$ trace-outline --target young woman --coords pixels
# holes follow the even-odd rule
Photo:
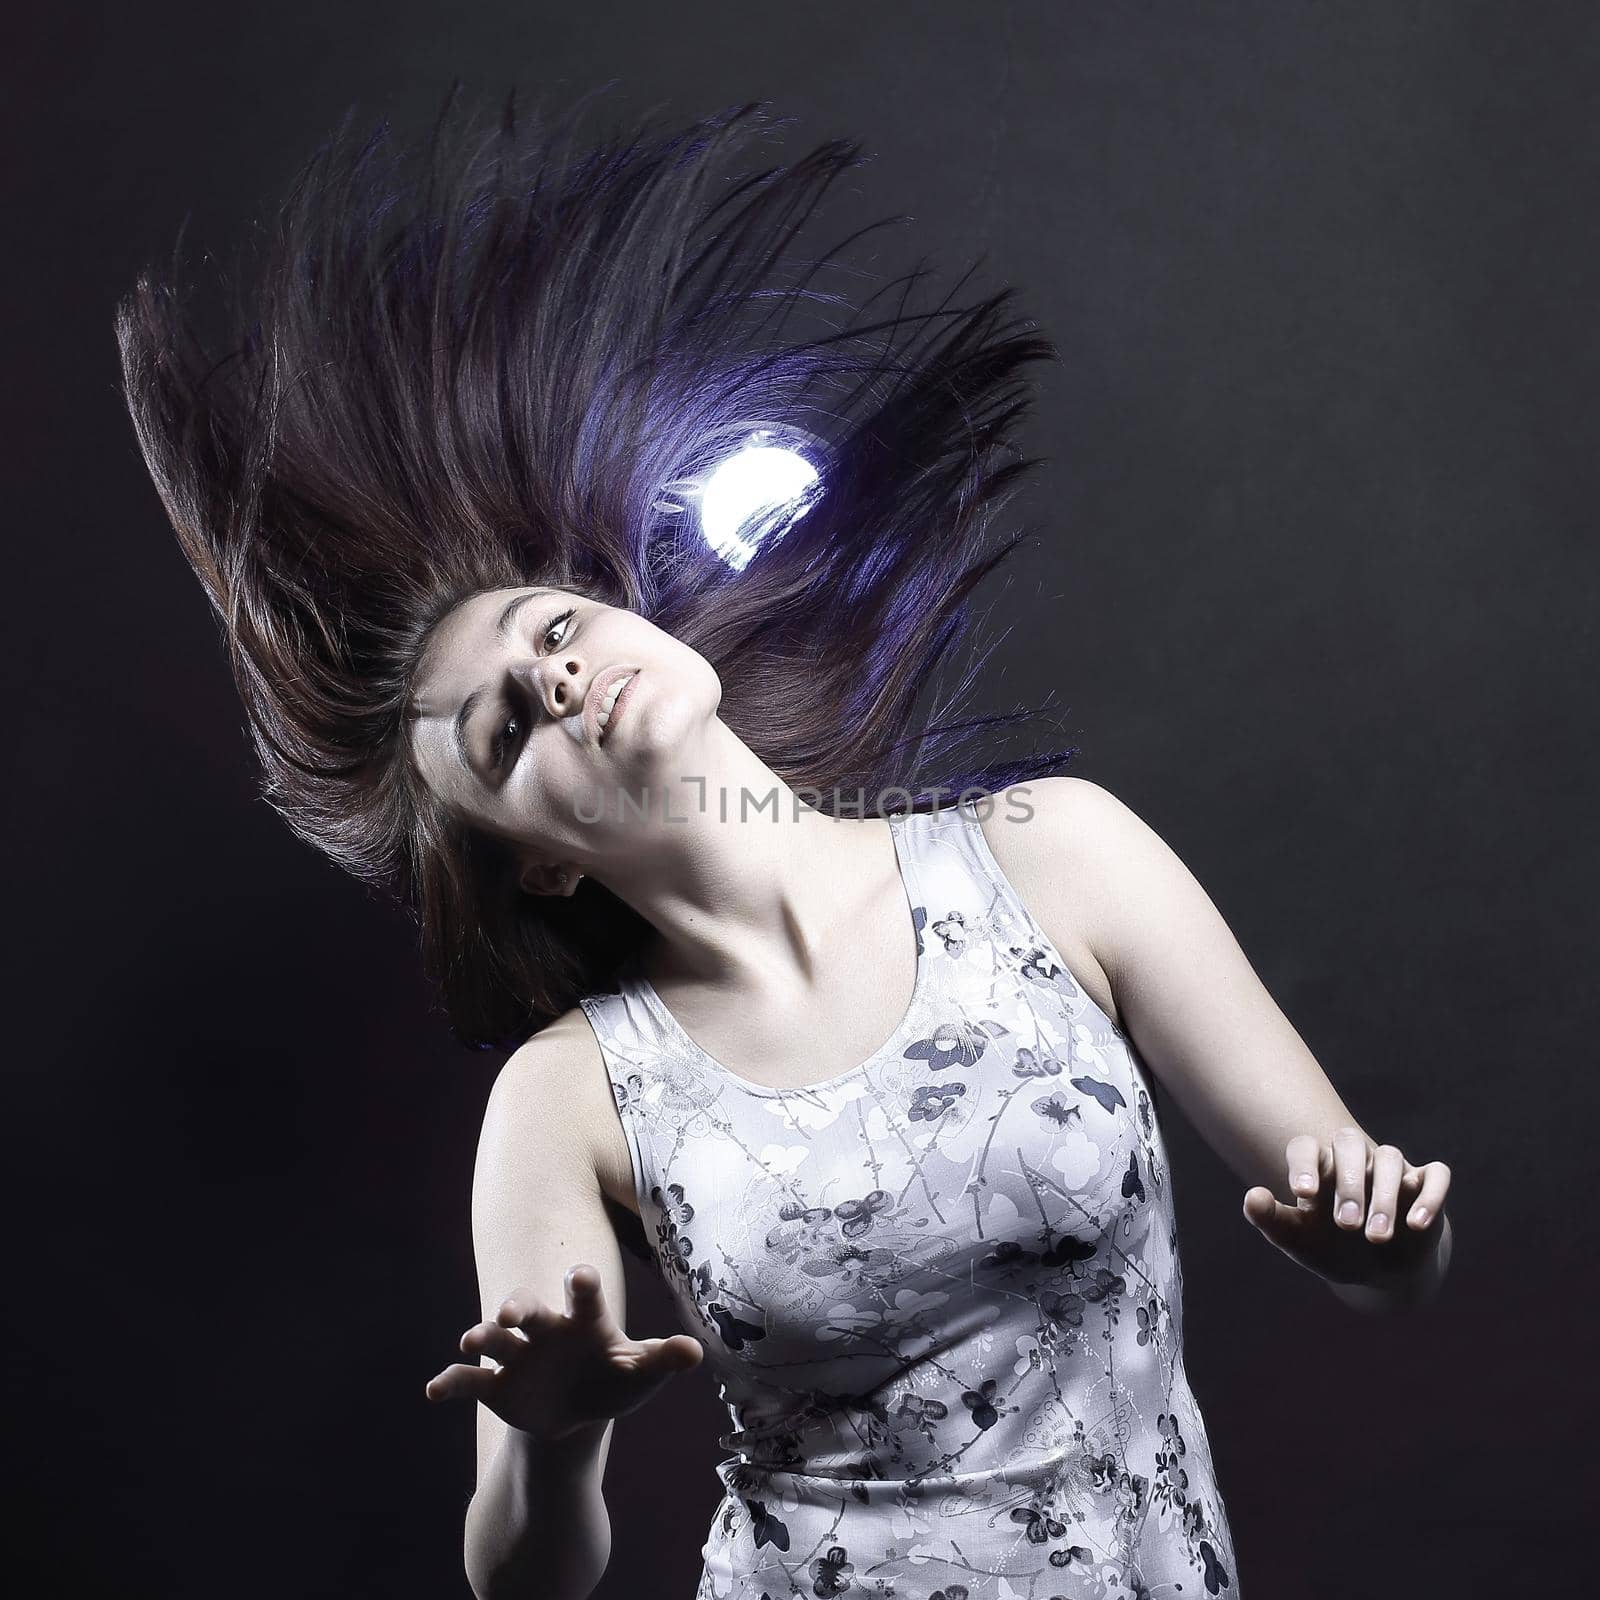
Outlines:
[[[426,1394],[481,1401],[465,1564],[477,1594],[578,1600],[599,1584],[612,1547],[601,1481],[614,1420],[705,1359],[730,1410],[722,1501],[705,1543],[698,1600],[869,1595],[974,1600],[1239,1594],[1237,1563],[1203,1421],[1184,1368],[1173,1188],[1155,1105],[1159,1083],[1245,1183],[1244,1215],[1349,1303],[1387,1309],[1430,1299],[1448,1261],[1447,1166],[1411,1160],[1358,1125],[1179,858],[1111,793],[1060,771],[1071,750],[977,764],[972,742],[1027,715],[961,718],[979,661],[929,715],[916,709],[968,633],[971,592],[1022,540],[995,532],[996,510],[1021,472],[1006,433],[1026,403],[1020,371],[1052,347],[1001,314],[1010,293],[912,313],[913,272],[857,304],[825,286],[838,262],[790,252],[797,234],[859,147],[830,142],[789,163],[723,173],[724,158],[778,126],[752,104],[689,125],[580,142],[574,116],[530,137],[508,108],[492,131],[443,117],[418,179],[344,124],[295,183],[258,284],[221,355],[209,355],[173,283],[146,271],[117,312],[127,402],[170,521],[221,619],[271,801],[304,839],[416,909],[426,966],[464,1043],[512,1047],[485,1112],[472,1204],[483,1313]],[[664,1273],[685,1332],[629,1336],[619,1248],[634,1244]],[[806,470],[714,531],[718,471],[781,446]]]

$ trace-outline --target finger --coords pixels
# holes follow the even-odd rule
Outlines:
[[[540,1296],[530,1289],[519,1287],[500,1306],[495,1319],[501,1326],[521,1328],[529,1332],[548,1327],[559,1321],[559,1313]]]
[[[1420,1170],[1423,1176],[1422,1188],[1407,1217],[1408,1226],[1419,1230],[1426,1227],[1442,1210],[1451,1179],[1450,1168],[1443,1162],[1435,1161],[1424,1165]]]
[[[699,1341],[691,1336],[681,1334],[665,1337],[652,1337],[637,1342],[639,1348],[638,1369],[666,1375],[689,1370],[699,1365],[705,1353]]]
[[[460,1342],[460,1349],[466,1355],[487,1356],[502,1365],[524,1353],[528,1346],[528,1338],[523,1332],[494,1323],[480,1323],[467,1330]]]
[[[1308,1133],[1291,1137],[1286,1146],[1286,1158],[1289,1176],[1289,1192],[1303,1199],[1314,1200],[1319,1189],[1319,1142]]]
[[[485,1400],[493,1391],[498,1375],[494,1369],[481,1366],[456,1363],[451,1365],[431,1379],[425,1387],[426,1396],[431,1402],[466,1398]]]
[[[1359,1229],[1365,1212],[1366,1179],[1369,1161],[1368,1143],[1359,1129],[1347,1125],[1335,1131],[1332,1143],[1335,1172],[1334,1216],[1338,1225],[1347,1229]]]
[[[1243,1204],[1243,1211],[1246,1218],[1273,1243],[1281,1249],[1291,1250],[1305,1224],[1306,1212],[1296,1206],[1285,1205],[1279,1202],[1268,1187],[1257,1185],[1246,1191]]]
[[[601,1275],[592,1264],[580,1263],[571,1267],[566,1275],[564,1288],[567,1316],[576,1321],[602,1325],[609,1316]]]
[[[1398,1145],[1380,1144],[1372,1151],[1372,1195],[1367,1214],[1367,1238],[1372,1239],[1388,1239],[1394,1236],[1394,1220],[1400,1213],[1400,1181],[1405,1172],[1406,1160]]]

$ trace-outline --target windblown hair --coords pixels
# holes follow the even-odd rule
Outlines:
[[[458,603],[486,589],[547,583],[637,611],[706,657],[725,686],[719,716],[789,784],[824,795],[909,790],[909,810],[940,803],[921,778],[932,767],[939,790],[983,793],[1063,766],[1072,748],[971,766],[973,740],[1038,712],[961,716],[979,660],[924,722],[914,708],[970,625],[972,591],[1025,537],[995,532],[996,513],[1033,460],[1019,459],[1006,433],[1030,402],[1020,370],[1056,351],[1006,311],[1010,288],[962,307],[907,308],[925,267],[892,280],[859,304],[813,285],[873,223],[813,260],[790,251],[832,183],[864,160],[859,143],[828,141],[788,164],[721,166],[784,123],[754,101],[679,127],[650,116],[595,142],[577,137],[583,101],[543,128],[508,96],[498,120],[460,116],[453,84],[416,172],[390,145],[387,120],[358,140],[350,111],[294,179],[252,288],[237,272],[220,354],[208,353],[191,311],[181,227],[167,278],[147,266],[116,308],[124,394],[145,462],[183,549],[220,619],[268,800],[302,839],[410,908],[450,1025],[463,1044],[509,1048],[599,988],[651,931],[641,917],[595,882],[570,899],[524,895],[507,845],[449,812],[422,783],[410,748],[413,675],[435,627]],[[740,531],[760,543],[742,571],[711,550],[664,492],[767,423],[802,428],[821,448],[820,477],[799,500]],[[791,326],[807,307],[826,313],[807,337]]]

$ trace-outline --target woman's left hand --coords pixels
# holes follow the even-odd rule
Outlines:
[[[1443,1161],[1412,1164],[1394,1144],[1371,1145],[1361,1130],[1345,1126],[1324,1143],[1309,1133],[1290,1138],[1285,1151],[1292,1205],[1281,1204],[1270,1189],[1258,1185],[1245,1192],[1243,1209],[1246,1217],[1284,1254],[1331,1283],[1401,1291],[1428,1280],[1444,1229],[1442,1212],[1452,1173]]]

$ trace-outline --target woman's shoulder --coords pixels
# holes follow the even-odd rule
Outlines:
[[[490,1098],[520,1107],[543,1124],[545,1137],[579,1157],[593,1170],[603,1192],[612,1200],[636,1212],[631,1160],[599,1042],[582,1006],[573,1006],[531,1036],[513,1052],[499,1071]]]
[[[1094,910],[1101,886],[1089,866],[1120,802],[1100,785],[1073,775],[1060,774],[1025,780],[996,792],[990,805],[978,807],[979,825],[994,860],[1077,981],[1114,1022],[1120,1022],[1109,977],[1095,950],[1093,932]]]

